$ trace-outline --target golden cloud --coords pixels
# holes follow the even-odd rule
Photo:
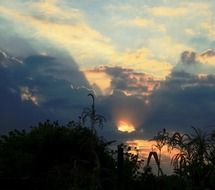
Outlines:
[[[3,7],[0,7],[0,12],[8,17],[11,17],[11,19],[16,20],[16,24],[20,23],[20,27],[18,29],[20,33],[26,33],[26,28],[31,29],[31,33],[26,34],[33,38],[42,39],[44,38],[48,40],[52,43],[59,45],[64,48],[72,54],[78,62],[78,63],[82,64],[89,63],[91,59],[91,61],[95,61],[94,58],[98,56],[106,58],[115,52],[113,48],[109,43],[109,39],[87,25],[84,21],[80,21],[76,23],[56,23],[52,21],[42,19],[16,11],[16,10]],[[32,34],[32,29],[35,31]]]
[[[153,92],[153,90],[159,86],[160,82],[160,81],[155,79],[152,75],[146,74],[147,73],[136,72],[132,69],[125,68],[119,67],[111,67],[101,66],[94,69],[88,70],[84,70],[83,72],[91,84],[92,85],[96,84],[95,85],[100,88],[100,89],[103,93],[104,94],[111,94],[115,90],[119,90],[123,92],[128,96],[132,95],[145,96],[145,97],[149,95]]]
[[[27,37],[41,40],[46,39],[51,43],[61,48],[63,48],[70,53],[81,67],[83,69],[91,68],[92,66],[103,64],[114,66],[119,65],[123,65],[127,68],[130,68],[158,76],[160,78],[164,78],[169,74],[172,67],[167,61],[159,61],[151,56],[151,52],[146,48],[141,48],[134,51],[129,51],[119,52],[109,38],[105,36],[87,24],[81,15],[80,11],[71,9],[73,11],[63,9],[57,6],[57,1],[46,1],[43,3],[34,3],[31,5],[31,9],[40,9],[45,14],[44,18],[39,17],[32,15],[10,8],[0,6],[0,13],[6,17],[11,21],[14,20],[16,25],[17,32],[23,34]],[[167,49],[170,54],[173,49],[180,52],[183,47],[178,48],[179,45],[176,45],[176,48],[172,48],[172,41],[164,40],[158,43],[154,41],[155,45],[164,43],[167,47],[160,47],[163,49]],[[72,22],[55,22],[55,20],[50,19],[46,19],[46,17],[51,15],[56,15],[63,18],[71,18]],[[151,22],[149,21],[145,21],[140,18],[136,18],[135,23],[140,25],[146,24]]]
[[[138,70],[145,73],[152,75],[156,78],[161,79],[163,79],[171,72],[172,66],[171,64],[165,61],[161,61],[154,58],[152,57],[156,57],[154,55],[149,49],[145,48],[141,48],[134,51],[127,51],[123,52],[120,54],[116,54],[111,57],[111,59],[117,63],[121,63],[127,68]]]
[[[213,66],[215,66],[215,50],[209,49],[206,50],[200,54],[198,55],[197,56],[197,61],[202,62],[200,63],[207,64]]]
[[[215,36],[215,22],[213,18],[210,19],[210,20],[202,22],[200,25],[201,28],[205,30],[210,37],[214,38]]]
[[[54,19],[60,18],[61,20],[65,19],[69,19],[73,18],[80,19],[82,16],[81,12],[78,9],[70,8],[67,7],[67,8],[64,7],[63,9],[58,6],[58,0],[44,0],[46,1],[41,1],[28,3],[28,8],[40,15],[45,17],[46,19],[48,15],[49,16],[53,16],[56,18]]]
[[[155,16],[160,16],[173,17],[186,15],[188,13],[188,9],[184,7],[169,7],[159,6],[161,7],[156,7],[148,8],[148,13],[149,13]]]
[[[134,17],[136,18],[128,19],[123,18],[117,19],[119,18],[114,18],[112,22],[113,23],[118,26],[123,27],[137,27],[147,29],[145,28],[150,29],[151,29],[161,32],[166,32],[166,29],[164,25],[159,23],[154,22],[154,20],[152,19],[150,19],[142,17]]]
[[[111,84],[111,80],[110,76],[98,69],[92,69],[90,70],[83,70],[83,72],[85,76],[91,85],[92,86],[96,85],[97,86],[99,87],[103,94],[104,95],[108,93],[109,92],[108,88],[109,89]]]
[[[136,17],[136,18],[132,20],[132,23],[137,26],[144,27],[151,26],[155,24],[153,23],[152,20],[142,18],[138,17]]]
[[[178,59],[179,56],[181,52],[185,51],[183,50],[190,50],[190,51],[194,50],[187,45],[183,43],[177,41],[173,39],[169,36],[168,37],[167,35],[162,37],[150,39],[148,44],[148,48],[153,49],[154,54],[160,59],[162,60],[166,60],[170,59],[174,60]]]

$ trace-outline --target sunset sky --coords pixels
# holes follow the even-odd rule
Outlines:
[[[190,131],[190,125],[211,130],[215,124],[215,5],[215,1],[211,0],[90,0],[83,1],[79,0],[0,0],[0,7],[0,128],[0,132],[5,132],[14,128],[23,129],[47,119],[58,120],[64,123],[73,119],[77,120],[83,109],[90,106],[92,102],[88,94],[93,92],[96,96],[96,111],[106,117],[107,122],[100,133],[109,139],[128,142],[148,139],[164,128],[171,132],[178,131],[183,132]]]

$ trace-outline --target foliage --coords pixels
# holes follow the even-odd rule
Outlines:
[[[98,136],[96,132],[96,127],[102,125],[105,120],[104,117],[96,113],[94,105],[94,96],[90,94],[93,101],[92,108],[85,109],[78,122],[73,121],[64,126],[56,122],[45,121],[33,127],[29,131],[21,130],[14,130],[5,135],[0,136],[0,181],[1,189],[46,190],[128,190],[146,189],[149,190],[175,190],[179,189],[194,190],[207,188],[212,190],[215,185],[215,130],[210,134],[206,134],[201,130],[193,127],[193,134],[184,134],[177,132],[170,134],[164,129],[158,132],[154,139],[156,143],[155,147],[159,152],[152,152],[148,155],[155,157],[158,167],[158,176],[154,175],[149,165],[143,167],[144,161],[139,158],[138,151],[135,149],[131,151],[131,147],[124,144],[118,145],[117,150],[113,151],[108,147],[113,142],[109,142]],[[161,162],[162,150],[167,144],[170,151],[174,149],[178,152],[172,158],[172,164],[175,170],[175,174],[170,176],[164,176],[160,168]],[[136,150],[136,154],[131,153]],[[150,157],[147,162],[150,161]]]
[[[195,133],[190,135],[186,134],[181,134],[177,132],[172,135],[167,143],[171,149],[177,149],[178,153],[174,155],[172,159],[172,163],[175,169],[175,173],[184,178],[190,185],[194,189],[203,189],[207,187],[212,188],[214,184],[211,180],[212,177],[214,177],[215,167],[213,160],[214,158],[214,147],[215,143],[214,139],[214,132],[210,135],[206,134],[202,130],[192,127],[194,132]]]
[[[151,140],[153,140],[157,143],[154,146],[158,151],[159,152],[157,156],[157,152],[152,151],[149,155],[148,162],[148,164],[152,155],[153,155],[156,161],[158,169],[158,177],[160,174],[163,175],[163,173],[160,166],[161,164],[161,156],[163,147],[168,143],[169,138],[169,134],[166,130],[165,127],[163,130],[158,132],[156,136],[153,136],[155,137]]]
[[[24,181],[24,183],[30,185],[29,189],[89,189],[88,187],[92,187],[91,189],[101,189],[101,187],[109,181],[109,186],[114,180],[115,162],[112,158],[107,147],[108,143],[95,135],[88,129],[80,126],[80,123],[72,122],[65,126],[60,126],[57,122],[53,122],[46,121],[33,128],[30,132],[14,130],[7,135],[1,136],[0,141],[0,177],[1,181],[7,181],[11,182],[16,181]]]
[[[106,120],[104,116],[97,113],[96,114],[95,105],[95,99],[94,95],[90,93],[90,94],[87,95],[92,98],[92,104],[91,108],[88,108],[88,107],[83,110],[81,117],[80,116],[83,126],[85,126],[88,120],[89,123],[90,121],[90,127],[93,133],[96,133],[96,128],[97,126],[102,128],[104,123]]]

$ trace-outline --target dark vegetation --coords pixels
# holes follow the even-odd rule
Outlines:
[[[118,145],[115,151],[109,147],[114,142],[109,142],[96,134],[96,127],[101,126],[105,120],[104,117],[96,113],[94,103],[94,97],[90,95],[93,100],[92,108],[85,109],[78,122],[73,121],[64,126],[61,125],[57,122],[52,122],[48,121],[40,123],[29,131],[22,131],[14,130],[0,137],[0,189],[47,190],[132,190],[140,189],[153,190],[178,190],[176,189],[194,190],[215,189],[215,131],[208,136],[199,129],[193,128],[194,135],[175,133],[170,135],[165,129],[159,132],[154,138],[156,144],[157,152],[151,152],[151,156],[154,156],[158,166],[158,174],[153,174],[149,165],[143,163],[144,161],[139,159],[137,155],[129,153],[130,148],[123,144]],[[166,144],[170,151],[174,149],[179,150],[172,159],[172,163],[175,169],[175,173],[168,177],[163,173],[160,167],[162,153],[162,149]]]

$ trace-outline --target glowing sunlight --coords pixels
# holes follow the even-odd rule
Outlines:
[[[135,131],[135,128],[133,124],[129,123],[129,122],[124,120],[120,120],[118,123],[117,127],[119,131],[124,132],[128,132],[129,133]]]

